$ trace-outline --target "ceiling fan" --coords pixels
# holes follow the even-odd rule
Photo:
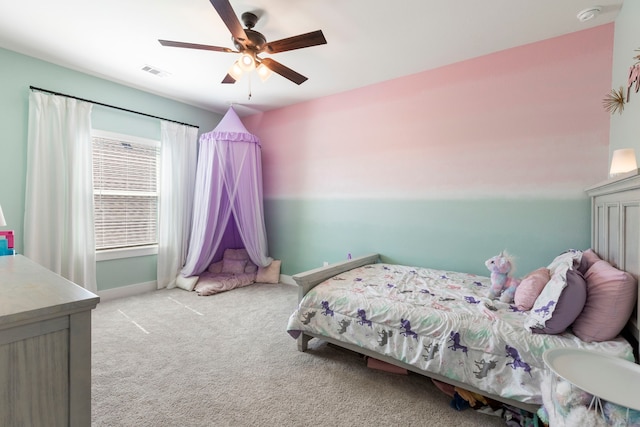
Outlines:
[[[263,34],[253,30],[259,18],[254,13],[248,12],[243,13],[241,17],[246,28],[243,29],[229,1],[225,0],[209,0],[231,33],[234,46],[237,50],[224,47],[206,45],[165,40],[158,40],[164,46],[198,49],[231,53],[241,53],[241,58],[236,61],[222,81],[222,83],[231,84],[236,82],[244,71],[255,69],[262,78],[274,72],[299,85],[306,81],[306,77],[270,58],[260,58],[257,54],[264,53],[272,54],[319,45],[328,43],[320,30],[270,42],[267,42]]]

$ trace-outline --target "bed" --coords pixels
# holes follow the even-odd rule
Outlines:
[[[514,304],[488,299],[489,278],[458,272],[383,263],[379,254],[371,254],[292,276],[299,287],[299,305],[289,319],[286,331],[297,340],[299,351],[306,351],[310,339],[317,338],[330,343],[534,413],[542,404],[541,384],[551,374],[541,357],[547,349],[562,347],[595,350],[633,361],[638,339],[637,279],[640,268],[640,180],[637,173],[587,189],[592,201],[592,251],[570,250],[550,256],[548,267],[552,279],[565,283],[554,285],[558,304],[562,293],[568,294],[567,271],[583,269],[586,277],[595,277],[589,268],[612,268],[626,290],[623,296],[631,304],[623,310],[621,327],[627,339],[617,332],[611,337],[593,332],[594,308],[607,306],[591,296],[600,293],[590,292],[577,317],[564,332],[544,333],[545,322],[540,323],[541,316],[555,308],[543,296],[551,281],[541,291],[530,310],[518,310]],[[612,291],[619,292],[621,288],[608,289],[610,299]],[[618,300],[608,307],[614,310]]]

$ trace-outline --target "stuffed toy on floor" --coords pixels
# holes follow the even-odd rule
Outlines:
[[[543,405],[536,413],[543,422],[551,427],[640,427],[640,411],[631,410],[602,400],[603,406],[600,411],[593,406],[592,395],[579,389],[564,379],[548,374],[541,383]]]

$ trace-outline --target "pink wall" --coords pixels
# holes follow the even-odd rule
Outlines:
[[[434,198],[441,199],[477,197],[584,197],[583,188],[607,178],[609,116],[601,106],[602,97],[610,91],[613,37],[613,23],[588,30],[500,52],[429,71],[245,118],[246,127],[262,139],[265,196],[273,198]]]

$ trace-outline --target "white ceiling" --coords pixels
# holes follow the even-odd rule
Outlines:
[[[238,54],[160,46],[157,39],[165,39],[233,48],[230,33],[208,0],[0,0],[0,46],[24,54],[223,114],[231,103],[237,106],[240,115],[269,110],[415,73],[517,46],[586,29],[614,21],[624,0],[367,0],[231,0],[231,5],[238,16],[249,10],[261,17],[255,28],[271,41],[321,29],[329,44],[275,54],[272,58],[310,78],[299,86],[275,74],[264,84],[255,74],[228,86],[220,83]],[[591,21],[579,22],[577,12],[595,5],[603,6],[601,14]],[[170,74],[163,78],[141,71],[146,64]]]

